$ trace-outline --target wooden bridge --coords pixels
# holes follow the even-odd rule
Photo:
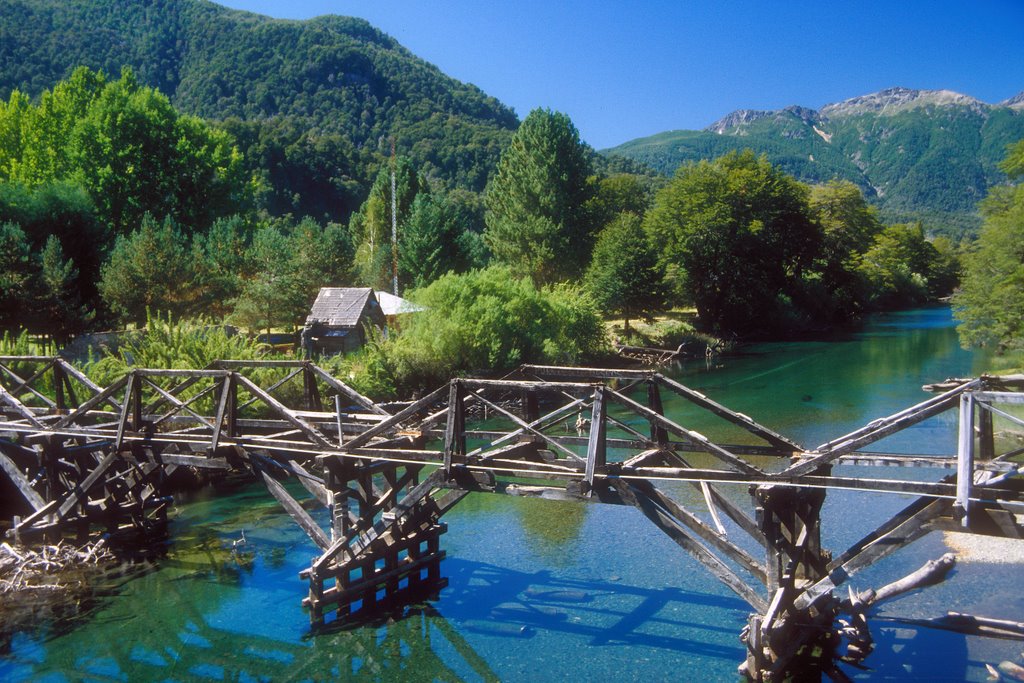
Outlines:
[[[166,519],[169,477],[180,467],[211,471],[249,470],[257,475],[318,548],[320,553],[301,574],[310,583],[306,603],[313,624],[353,619],[421,599],[447,585],[441,573],[443,515],[471,491],[633,506],[753,609],[743,636],[749,655],[740,668],[753,680],[773,680],[813,663],[834,678],[844,677],[824,656],[840,648],[836,619],[839,610],[858,612],[856,595],[845,604],[833,592],[855,573],[931,531],[946,529],[1020,538],[1024,496],[1016,458],[1024,449],[1007,446],[993,431],[994,418],[1024,426],[1006,405],[1024,403],[1024,377],[950,381],[927,400],[810,449],[655,371],[523,366],[514,376],[499,380],[460,378],[411,403],[376,404],[309,361],[219,362],[204,370],[134,370],[105,388],[58,357],[0,357],[0,485],[10,537],[27,541],[40,536],[143,530]],[[913,503],[835,556],[820,545],[821,508],[829,488],[913,495]],[[874,443],[948,410],[958,413],[958,452],[942,456],[868,451]],[[832,466],[845,463],[905,467],[900,478],[836,476]],[[667,395],[687,408],[667,418],[662,401]],[[717,423],[715,441],[685,425]],[[697,497],[677,495],[692,485]]]

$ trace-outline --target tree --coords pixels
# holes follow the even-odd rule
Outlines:
[[[0,224],[0,328],[17,329],[24,326],[23,314],[30,309],[28,305],[30,295],[32,268],[28,241],[23,230],[17,224],[6,222]]]
[[[194,230],[208,227],[216,217],[234,213],[244,206],[247,187],[242,171],[241,157],[227,133],[215,130],[198,118],[178,114],[165,96],[154,89],[140,86],[127,68],[118,80],[107,84],[90,105],[84,119],[76,125],[73,136],[73,164],[78,178],[90,193],[102,217],[117,235],[139,222],[144,214],[174,217],[178,223]]]
[[[65,260],[60,241],[53,235],[49,235],[41,256],[41,268],[38,294],[38,314],[42,320],[42,328],[54,337],[58,345],[63,345],[73,336],[82,332],[95,315],[83,302],[77,285],[78,271],[71,259]]]
[[[783,330],[793,297],[799,293],[805,271],[820,251],[821,230],[808,214],[806,187],[748,150],[742,153],[732,153],[713,161],[680,167],[674,179],[656,195],[655,205],[645,219],[645,228],[661,248],[660,261],[665,270],[673,269],[682,275],[680,289],[697,306],[699,326],[715,335],[768,333]]]
[[[99,290],[104,302],[122,320],[143,324],[149,312],[155,314],[167,312],[179,317],[194,312],[194,303],[198,294],[193,287],[194,272],[187,238],[172,219],[166,218],[161,223],[148,214],[142,218],[140,227],[126,236],[118,237],[109,260],[102,268]]]
[[[625,320],[624,331],[628,335],[630,319],[649,317],[650,313],[663,306],[667,292],[663,282],[664,272],[657,262],[657,253],[643,229],[641,217],[633,213],[623,213],[602,230],[595,245],[592,261],[585,275],[586,288],[591,294],[598,309],[604,312],[623,316]]]
[[[112,227],[113,234],[124,234],[139,224],[146,212],[158,217],[169,216],[190,229],[205,229],[217,216],[228,215],[248,206],[251,188],[244,174],[239,153],[227,132],[213,129],[199,118],[178,114],[164,95],[154,89],[140,86],[131,70],[124,69],[119,80],[108,82],[103,74],[81,67],[69,78],[43,94],[36,106],[15,90],[7,104],[0,106],[0,180],[34,188],[56,183],[74,183],[86,189],[102,224]]]
[[[861,268],[863,254],[871,247],[875,238],[884,228],[874,208],[867,203],[860,189],[850,181],[835,181],[811,187],[809,197],[809,209],[812,217],[822,230],[821,250],[815,261],[812,272],[806,279],[801,303],[817,321],[824,323],[847,323],[860,319],[867,310],[870,297],[868,282]]]
[[[365,285],[378,289],[391,290],[393,274],[391,178],[391,165],[386,165],[381,168],[366,200],[358,212],[351,217],[349,227],[352,242],[355,246],[354,265],[358,280]],[[399,235],[403,234],[415,197],[426,188],[426,183],[415,171],[408,159],[399,156],[395,165],[396,222]]]
[[[414,200],[409,217],[405,225],[399,251],[399,278],[402,285],[414,288],[424,287],[449,271],[460,272],[467,268],[467,260],[463,255],[460,237],[463,233],[457,221],[458,217],[452,206],[443,198],[436,198],[431,194],[421,193]]]
[[[863,256],[860,270],[866,276],[873,305],[877,308],[889,309],[917,305],[929,300],[929,279],[938,256],[936,249],[927,240],[921,223],[887,225]]]
[[[589,296],[578,288],[563,284],[538,289],[528,278],[518,278],[508,267],[493,266],[460,274],[448,273],[410,296],[427,310],[412,317],[399,333],[376,345],[365,354],[377,358],[366,364],[386,368],[393,377],[389,383],[403,392],[429,390],[453,376],[467,372],[508,370],[524,362],[579,363],[602,347],[605,337],[602,322]]]
[[[485,240],[496,260],[509,266],[518,274],[531,277],[535,283],[549,283],[578,276],[589,260],[593,230],[585,206],[595,191],[589,179],[592,170],[588,148],[581,142],[578,132],[567,115],[537,108],[526,117],[502,154],[497,170],[486,191]]]
[[[958,329],[963,345],[991,346],[1002,352],[1024,350],[1024,278],[1024,182],[1012,187],[996,188],[982,204],[985,220],[977,242],[964,258],[961,287],[953,299],[955,315],[960,322]],[[1001,168],[1012,178],[1024,178],[1024,139],[1013,145]]]
[[[640,176],[622,173],[598,179],[593,196],[589,200],[586,208],[591,224],[599,230],[626,212],[643,216],[649,207],[651,194]]]
[[[295,324],[304,304],[304,296],[288,255],[288,237],[275,226],[268,225],[260,228],[255,234],[248,256],[253,274],[243,283],[239,297],[233,302],[233,311],[228,321],[254,331],[265,330],[269,333],[273,327]]]
[[[352,251],[348,233],[341,225],[329,224],[325,229],[311,219],[306,219],[293,227],[282,221],[269,223],[257,229],[246,255],[246,264],[240,268],[245,272],[238,296],[232,303],[233,311],[230,317],[233,322],[252,330],[268,330],[275,327],[294,327],[303,321],[320,287],[343,285],[349,278]]]

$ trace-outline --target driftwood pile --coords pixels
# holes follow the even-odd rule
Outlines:
[[[13,547],[5,542],[0,544],[0,596],[25,591],[62,591],[80,587],[83,569],[97,566],[115,557],[105,546],[105,540],[101,539],[79,548],[61,541],[54,545],[44,545],[37,548]]]

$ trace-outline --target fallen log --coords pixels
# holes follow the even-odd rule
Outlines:
[[[936,560],[930,560],[917,570],[908,575],[877,590],[868,589],[854,596],[851,591],[851,599],[843,601],[841,607],[842,611],[852,612],[865,609],[879,604],[884,601],[889,600],[911,591],[940,583],[955,566],[956,558],[953,553],[947,553]]]

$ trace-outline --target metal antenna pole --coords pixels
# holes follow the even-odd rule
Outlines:
[[[398,253],[397,230],[397,210],[396,187],[396,161],[395,140],[393,136],[391,139],[391,211],[392,233],[392,256],[393,278],[393,293],[396,297],[399,295],[398,280]]]

